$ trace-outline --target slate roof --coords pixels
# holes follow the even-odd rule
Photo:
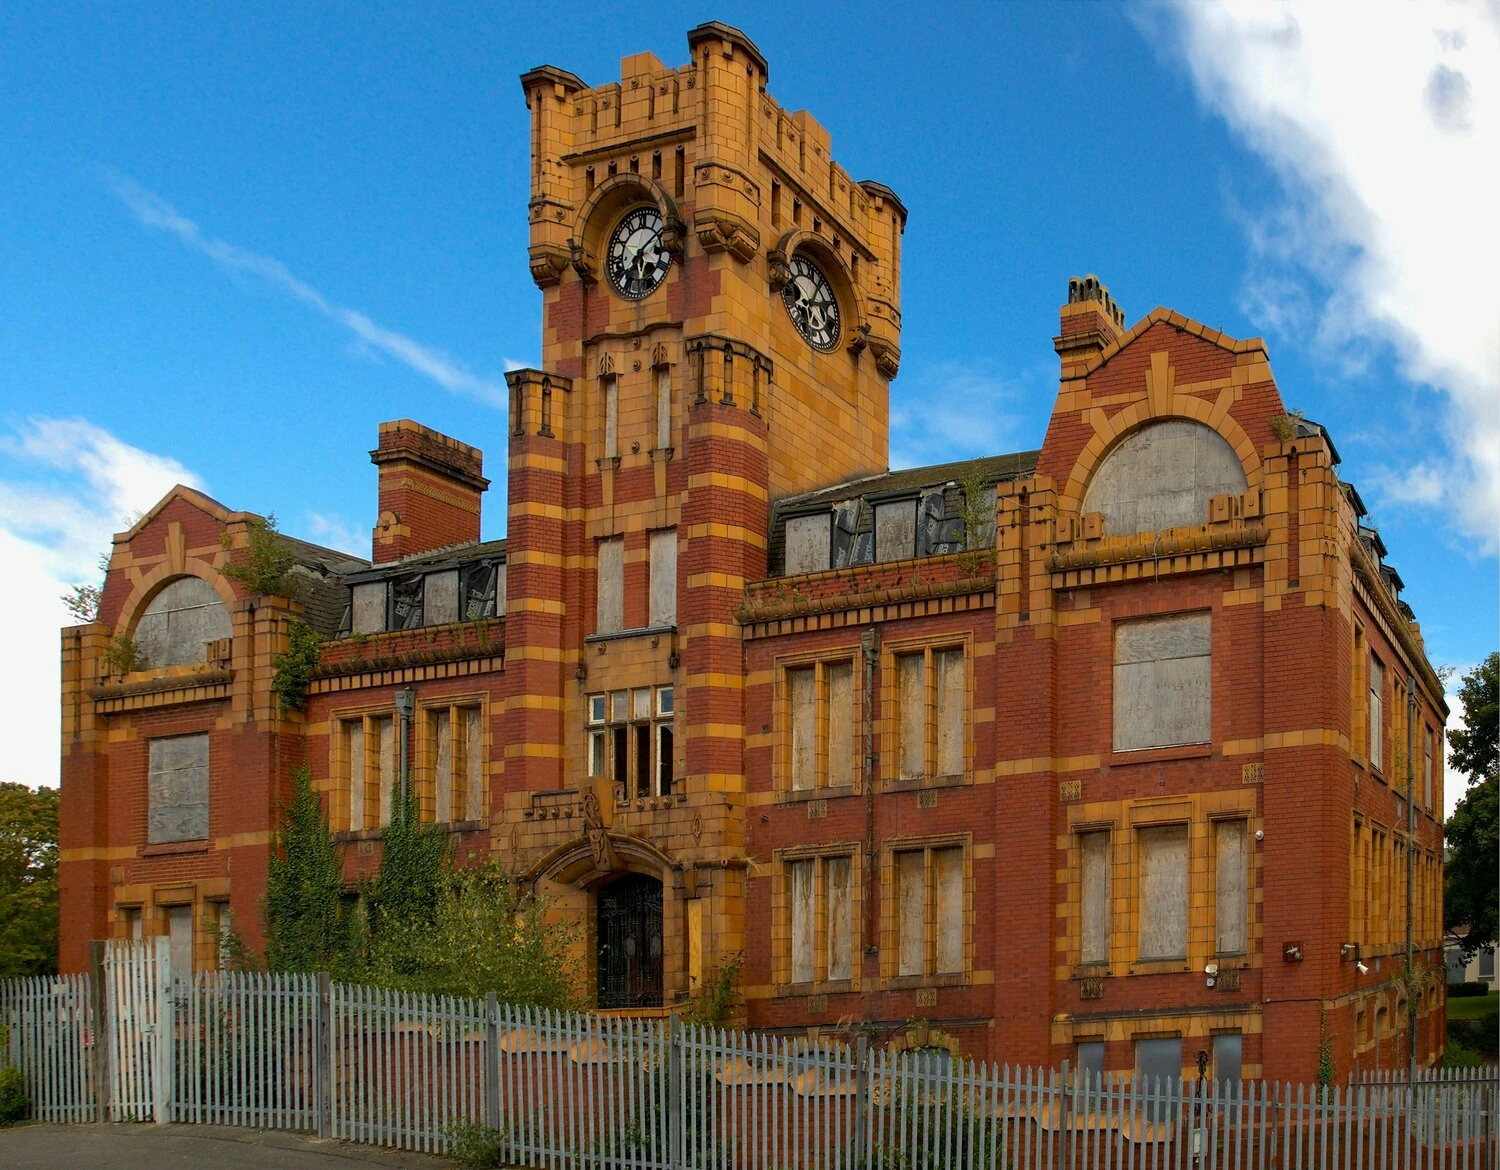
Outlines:
[[[297,559],[292,571],[298,583],[298,599],[305,607],[305,621],[323,637],[333,637],[338,633],[349,601],[348,588],[344,581],[345,575],[368,567],[368,561],[343,552],[297,539],[278,532],[275,539]]]

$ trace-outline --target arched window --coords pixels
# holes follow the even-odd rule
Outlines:
[[[1082,513],[1102,512],[1106,535],[1123,535],[1207,524],[1209,499],[1215,495],[1244,493],[1249,486],[1237,454],[1217,431],[1196,421],[1178,418],[1154,422],[1132,433],[1109,452],[1095,472],[1083,499]]]
[[[211,585],[201,578],[189,576],[173,580],[154,596],[136,625],[134,637],[146,667],[153,668],[202,662],[205,657],[205,643],[231,637],[231,624],[225,605]]]

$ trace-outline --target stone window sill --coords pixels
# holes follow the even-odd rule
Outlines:
[[[832,786],[822,786],[809,789],[788,789],[777,793],[777,804],[796,804],[814,800],[839,798],[858,794],[860,786],[852,784]]]
[[[971,773],[964,773],[947,775],[901,778],[893,778],[886,781],[885,788],[889,792],[917,791],[926,789],[945,788],[964,786],[972,783]]]
[[[1167,747],[1118,750],[1111,752],[1109,766],[1114,767],[1189,759],[1205,759],[1213,756],[1212,743],[1200,743]]]
[[[206,853],[210,847],[210,842],[206,839],[186,841],[149,844],[142,849],[141,857],[168,856],[186,854]]]

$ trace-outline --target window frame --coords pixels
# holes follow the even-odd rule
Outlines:
[[[416,741],[415,759],[420,765],[413,769],[418,799],[419,821],[443,826],[478,825],[488,822],[489,763],[491,758],[487,695],[483,692],[429,698],[419,702],[413,723]],[[478,726],[481,762],[479,776],[481,790],[479,818],[467,817],[469,793],[467,766],[471,749],[465,729],[461,768],[456,733],[461,721],[467,726],[467,712],[479,711]],[[437,769],[439,742],[436,723],[438,714],[447,711],[449,735],[448,819],[439,821],[437,814],[440,777]],[[464,815],[455,815],[460,808]]]
[[[975,900],[972,834],[966,833],[917,838],[896,838],[885,841],[882,858],[881,907],[881,973],[884,984],[891,988],[966,984],[972,981],[974,964],[974,932]],[[923,971],[919,974],[900,973],[901,908],[898,884],[899,856],[914,853],[923,854],[924,903],[923,908]],[[958,851],[961,876],[961,933],[959,969],[950,971],[937,971],[938,949],[939,894],[935,853],[947,850]]]
[[[207,729],[147,737],[146,743],[146,849],[199,845],[212,839],[212,796],[213,756],[212,733]],[[202,832],[183,836],[157,835],[156,814],[158,809],[193,807],[198,804],[196,800],[186,805],[180,802],[158,804],[153,795],[156,776],[169,770],[154,767],[151,757],[156,745],[185,740],[202,741],[203,767],[201,783]]]
[[[1192,901],[1193,841],[1192,824],[1188,821],[1166,821],[1134,825],[1133,846],[1137,855],[1134,868],[1135,944],[1135,962],[1137,966],[1166,965],[1186,965],[1192,949]],[[1183,944],[1181,953],[1163,954],[1146,954],[1143,947],[1147,931],[1146,854],[1144,835],[1149,832],[1162,832],[1181,830],[1184,843],[1184,871],[1182,881],[1183,894],[1181,908]]]
[[[882,646],[882,659],[879,721],[882,789],[896,791],[928,787],[947,787],[973,783],[975,760],[974,729],[974,637],[970,630],[950,635],[888,642]],[[940,700],[936,656],[946,652],[959,652],[963,668],[961,724],[962,746],[962,771],[955,773],[938,773]],[[904,748],[901,735],[900,660],[921,654],[923,661],[924,716],[923,775],[903,777],[901,762]]]
[[[330,773],[332,785],[330,819],[336,833],[381,833],[389,823],[394,807],[394,788],[399,782],[399,725],[397,711],[389,705],[333,711],[330,715]],[[348,726],[357,723],[361,726],[361,824],[353,825],[353,762],[347,732]],[[391,728],[391,784],[382,784],[381,767],[384,751],[370,753],[369,744],[380,740],[379,728],[387,721]]]
[[[796,801],[859,793],[863,786],[861,762],[865,754],[862,741],[864,697],[860,646],[854,645],[778,657],[775,666],[775,723],[777,735],[774,788],[780,801]],[[812,785],[794,788],[795,718],[792,691],[792,674],[802,670],[813,670],[813,736],[814,758]],[[831,685],[828,676],[829,668],[848,664],[850,673],[849,740],[850,775],[847,783],[831,784],[829,762],[833,754]]]
[[[1124,617],[1112,621],[1110,636],[1111,665],[1110,680],[1110,752],[1125,761],[1138,760],[1143,752],[1201,753],[1211,748],[1214,741],[1214,611],[1209,606],[1184,610]],[[1121,681],[1120,668],[1140,665],[1140,662],[1120,662],[1120,640],[1122,632],[1149,625],[1200,618],[1206,624],[1208,653],[1149,660],[1153,666],[1165,661],[1188,661],[1203,660],[1206,664],[1206,709],[1203,713],[1202,737],[1161,742],[1162,730],[1154,718],[1152,728],[1152,743],[1121,744],[1121,697],[1129,688]],[[1152,685],[1154,695],[1157,681],[1153,674]]]
[[[844,841],[823,845],[791,847],[773,852],[775,883],[773,894],[773,976],[778,996],[858,990],[860,984],[862,917],[862,848],[858,842]],[[830,925],[828,917],[828,867],[831,861],[848,862],[849,977],[830,979]],[[811,863],[813,870],[813,979],[796,982],[792,981],[795,943],[792,866]]]
[[[685,799],[676,770],[676,730],[675,683],[636,687],[624,687],[584,695],[584,768],[587,781],[603,780],[611,785],[617,806],[640,800]],[[648,736],[648,766],[647,791],[640,790],[638,739],[643,732]],[[616,776],[618,755],[615,739],[622,732],[624,736],[625,777]],[[639,693],[648,693],[646,715],[639,714]],[[623,717],[618,717],[614,701],[623,695]],[[595,759],[603,760],[603,772],[595,771]]]

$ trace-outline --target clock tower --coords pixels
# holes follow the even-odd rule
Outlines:
[[[804,110],[789,114],[767,93],[767,61],[740,30],[712,21],[688,33],[689,63],[673,70],[647,52],[624,59],[619,81],[591,87],[568,71],[540,66],[521,78],[531,119],[530,272],[543,294],[542,368],[510,373],[506,666],[506,817],[496,844],[584,921],[597,962],[599,1007],[667,1006],[696,991],[745,941],[745,747],[765,730],[744,725],[744,654],[737,617],[747,582],[765,578],[770,505],[776,498],[887,469],[889,384],[900,366],[900,248],[906,213],[895,193],[875,181],[854,181],[832,158],[828,134]]]

